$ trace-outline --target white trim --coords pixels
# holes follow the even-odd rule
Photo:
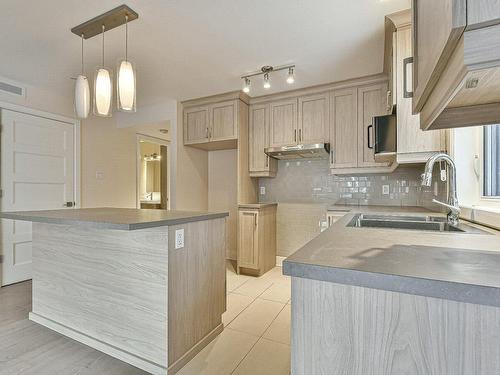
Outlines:
[[[34,109],[20,105],[2,101],[0,101],[0,108],[36,116],[39,117],[65,122],[70,124],[74,124],[79,121],[77,119],[61,115]]]
[[[171,209],[171,195],[170,191],[171,187],[171,178],[170,163],[169,161],[171,157],[171,142],[167,140],[139,133],[136,133],[136,208],[140,208],[140,198],[139,194],[140,190],[140,165],[141,161],[140,146],[140,141],[142,140],[151,142],[159,144],[167,147],[167,209]]]

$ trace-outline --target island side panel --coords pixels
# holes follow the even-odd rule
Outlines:
[[[215,219],[195,222],[179,225],[169,226],[169,280],[168,291],[169,305],[168,340],[169,374],[177,371],[214,338],[223,329],[221,317],[226,309],[226,268],[225,264],[226,246],[226,218]],[[184,248],[175,249],[175,231],[179,229],[184,229]]]
[[[500,374],[500,308],[352,286],[294,277],[292,281],[292,375],[328,375],[332,374],[355,375],[472,375],[485,375]]]
[[[161,227],[131,231],[87,228],[69,225],[33,223],[33,321],[50,319],[50,328],[74,338],[74,332],[85,335],[97,341],[78,340],[139,367],[157,373],[164,373],[167,363],[167,288],[168,256],[168,227]]]

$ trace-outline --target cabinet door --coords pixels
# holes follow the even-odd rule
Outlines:
[[[269,107],[268,103],[263,105],[252,105],[250,108],[249,142],[249,168],[250,172],[258,172],[267,171],[269,168],[269,157],[264,153],[264,149],[269,145]]]
[[[258,269],[258,232],[257,228],[258,222],[258,210],[240,210],[238,220],[238,247],[237,266],[247,268]]]
[[[204,106],[202,107],[185,108],[184,113],[184,144],[204,143],[209,141],[209,106]]]
[[[297,99],[293,99],[291,100],[287,100],[276,102],[270,104],[270,147],[276,147],[297,144]]]
[[[397,75],[397,87],[396,91],[397,103],[396,109],[397,111],[397,144],[398,154],[405,153],[429,152],[442,150],[441,140],[442,138],[442,130],[423,131],[420,127],[420,114],[412,115],[412,99],[405,97],[403,93],[404,89],[403,85],[404,73],[404,60],[411,56],[411,27],[409,26],[397,30],[396,35],[396,54],[397,58],[395,67]],[[412,82],[411,75],[407,75],[407,85],[411,90]]]
[[[412,107],[414,113],[419,112],[422,108],[444,69],[466,26],[466,0],[412,0],[413,24],[413,82],[414,86]]]
[[[358,148],[358,167],[387,166],[389,163],[376,163],[374,157],[374,143],[373,116],[386,115],[386,101],[387,83],[370,85],[358,88]]]
[[[329,93],[324,93],[322,94],[299,97],[298,102],[298,143],[319,143],[328,142],[329,136]]]
[[[237,138],[237,100],[223,102],[211,105],[210,110],[210,132],[209,130],[210,141],[228,140]]]
[[[357,88],[336,90],[331,94],[330,105],[331,120],[330,123],[330,145],[331,149],[330,164],[330,168],[350,168],[357,167],[358,159],[357,149],[358,145],[357,108]]]

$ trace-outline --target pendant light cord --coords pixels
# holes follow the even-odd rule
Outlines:
[[[102,28],[102,67],[104,67],[104,38],[105,29],[105,25],[103,23]]]
[[[84,74],[84,35],[82,32],[81,37],[81,70],[83,76]]]
[[[128,61],[128,15],[125,15],[125,19],[126,37],[125,56],[125,61]]]

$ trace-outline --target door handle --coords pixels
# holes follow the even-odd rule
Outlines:
[[[413,57],[408,57],[404,59],[403,60],[403,97],[406,98],[412,98],[413,96],[413,91],[411,92],[408,91],[408,86],[407,79],[408,81],[407,72],[407,65],[413,63]]]
[[[369,125],[367,128],[367,146],[369,149],[373,149],[373,145],[371,143],[371,134],[370,129],[374,128],[373,127],[373,125]]]
[[[63,205],[63,207],[74,207],[76,204],[76,202],[68,202],[70,201],[66,202]]]

